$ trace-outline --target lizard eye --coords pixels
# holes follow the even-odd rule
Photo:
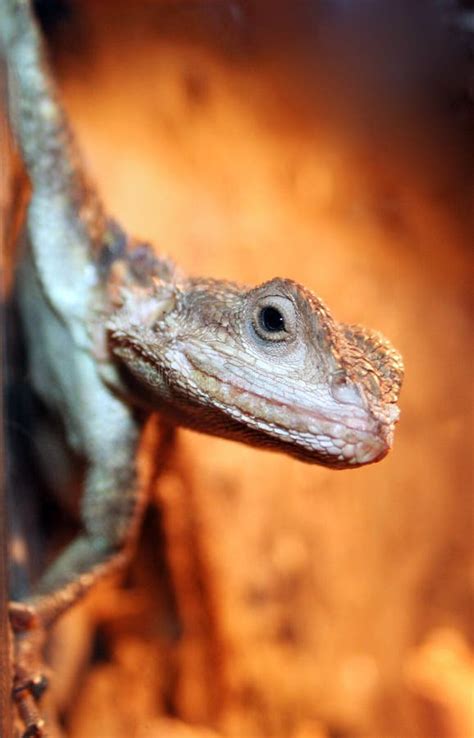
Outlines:
[[[265,331],[273,333],[283,331],[285,331],[285,322],[282,314],[276,307],[268,306],[261,309],[258,317],[259,319],[260,327]]]
[[[255,333],[262,339],[266,341],[279,342],[284,341],[293,336],[295,329],[296,318],[294,305],[290,299],[277,295],[267,295],[255,305],[252,319],[252,323]]]

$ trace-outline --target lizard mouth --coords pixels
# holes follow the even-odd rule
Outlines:
[[[315,387],[310,394],[307,388],[297,388],[283,375],[278,383],[269,383],[268,376],[250,366],[246,369],[229,365],[225,358],[208,347],[204,358],[201,345],[197,351],[191,351],[189,345],[174,346],[167,359],[169,368],[177,377],[171,384],[177,387],[187,387],[188,401],[205,407],[205,418],[214,410],[221,419],[201,423],[198,416],[187,417],[185,403],[181,407],[180,422],[205,432],[213,432],[212,427],[219,427],[220,434],[261,447],[279,449],[301,460],[337,469],[352,468],[379,461],[389,452],[393,440],[393,430],[398,417],[398,409],[394,403],[388,404],[374,412],[360,396],[360,402],[335,399],[327,387]],[[120,346],[114,346],[114,353],[131,366],[132,372],[154,391],[155,387],[149,376],[154,376],[155,363],[150,355],[132,342],[124,341],[122,337]],[[160,392],[158,388],[157,406],[163,409],[164,405],[159,400]],[[245,379],[252,375],[252,385]],[[135,360],[130,364],[130,352]]]
[[[334,403],[323,409],[315,404],[310,406],[281,397],[271,396],[259,387],[260,391],[249,387],[234,377],[223,379],[217,371],[211,371],[207,365],[205,370],[199,360],[187,353],[186,357],[194,381],[199,388],[205,391],[207,397],[212,397],[212,404],[233,419],[273,438],[278,446],[283,447],[292,455],[304,460],[336,468],[354,467],[379,461],[387,454],[392,444],[394,423],[378,419],[362,405]]]

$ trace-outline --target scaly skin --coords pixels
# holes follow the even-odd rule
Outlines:
[[[114,355],[120,358],[140,384],[144,402],[155,403],[176,422],[206,432],[285,452],[305,461],[341,469],[377,461],[384,457],[392,443],[394,426],[399,415],[396,403],[401,380],[401,359],[383,336],[358,327],[336,323],[321,299],[291,280],[274,279],[251,290],[228,282],[208,280],[185,280],[168,284],[159,280],[144,290],[129,288],[123,291],[124,304],[108,321],[109,344]],[[268,318],[278,321],[275,325],[264,326]]]
[[[29,243],[19,271],[18,289],[34,389],[62,423],[69,446],[87,462],[81,511],[83,530],[47,570],[30,602],[11,604],[12,626],[17,633],[16,693],[20,711],[31,735],[45,735],[30,705],[35,679],[29,677],[31,647],[24,634],[28,629],[44,629],[88,590],[97,578],[124,563],[140,522],[144,501],[136,479],[136,450],[145,417],[156,410],[193,429],[284,452],[303,460],[341,470],[380,460],[390,447],[398,414],[397,401],[403,374],[401,357],[380,334],[336,322],[322,301],[306,289],[289,280],[275,279],[251,290],[225,281],[185,278],[170,263],[157,257],[151,248],[128,237],[106,214],[82,168],[78,150],[45,61],[42,41],[27,0],[0,0],[0,43],[9,68],[11,124],[33,188],[25,226]]]

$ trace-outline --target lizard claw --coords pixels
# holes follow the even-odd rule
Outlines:
[[[48,678],[45,673],[37,673],[22,679],[20,678],[15,679],[12,694],[15,701],[20,701],[26,692],[30,693],[36,701],[40,699],[50,684]]]
[[[44,732],[43,727],[44,722],[40,720],[40,723],[37,722],[29,726],[24,732],[21,738],[47,738],[47,734]]]

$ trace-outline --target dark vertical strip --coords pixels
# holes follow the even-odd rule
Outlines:
[[[0,57],[0,378],[2,390],[0,394],[0,738],[12,738],[11,689],[11,666],[9,629],[7,604],[8,600],[7,522],[6,497],[7,464],[4,432],[5,424],[4,390],[5,386],[5,313],[6,284],[5,275],[7,269],[6,238],[5,225],[7,221],[7,210],[9,206],[8,185],[8,165],[9,161],[8,136],[6,112],[6,72],[4,63]]]

